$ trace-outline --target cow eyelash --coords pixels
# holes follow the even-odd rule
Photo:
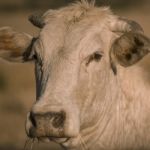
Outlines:
[[[97,62],[99,62],[101,59],[103,55],[103,53],[98,51],[96,52],[93,53],[93,54],[89,56],[87,61],[86,64],[86,65],[90,65],[88,64],[93,61],[93,60]]]

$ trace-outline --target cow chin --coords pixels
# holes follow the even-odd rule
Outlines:
[[[47,137],[39,137],[38,140],[42,142],[47,143],[51,142],[51,141],[61,145],[64,147],[72,149],[72,148],[76,148],[76,147],[80,146],[81,141],[79,140],[81,140],[80,137],[81,136],[76,136],[78,137],[66,138],[61,138]]]
[[[76,136],[78,137],[65,138],[61,138],[51,137],[39,137],[38,140],[39,141],[46,143],[52,142],[51,141],[56,143],[62,145],[62,146],[70,149],[75,148],[80,146],[81,142],[80,136]]]
[[[63,145],[68,142],[71,138],[63,138],[49,137],[39,137],[38,140],[45,143],[50,143],[48,142],[52,141],[59,144]]]

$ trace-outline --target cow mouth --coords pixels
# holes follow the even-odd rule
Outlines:
[[[56,129],[47,127],[48,128],[36,128],[32,126],[32,128],[31,126],[27,133],[28,137],[32,139],[38,139],[38,141],[46,143],[51,142],[51,141],[61,145],[63,146],[67,144],[68,145],[67,143],[71,143],[68,141],[70,141],[76,137],[77,136],[71,136],[66,134],[63,128],[59,129],[60,130]]]
[[[39,137],[37,138],[39,142],[40,141],[45,143],[52,142],[50,141],[57,143],[58,144],[62,144],[62,145],[68,142],[71,138],[67,137]]]
[[[66,136],[65,137],[65,132],[64,134],[63,130],[59,130],[62,132],[57,131],[57,132],[53,130],[51,130],[50,134],[47,130],[44,132],[39,132],[44,130],[40,130],[33,127],[31,127],[28,136],[33,139],[37,139],[42,142],[47,142],[45,143],[52,141],[59,144],[63,144],[67,142],[71,139],[72,139],[72,137]],[[50,132],[50,129],[49,130]]]
[[[32,131],[32,135],[31,133],[28,135],[29,137],[34,139],[35,138],[36,138],[40,141],[44,142],[48,142],[52,141],[58,143],[58,144],[62,144],[68,141],[71,137],[63,136],[65,135],[61,136],[55,135],[57,136],[53,135],[49,135],[44,133],[46,135],[39,135],[35,133],[34,135]]]
[[[70,138],[61,138],[49,137],[50,140],[59,144],[63,144],[69,141]]]
[[[38,139],[38,141],[46,143],[53,142],[54,142],[61,145],[62,146],[67,148],[68,147],[72,147],[73,144],[73,148],[79,141],[78,140],[78,135],[76,136],[68,136],[66,135],[65,137],[65,134],[61,136],[53,135],[49,135],[44,133],[43,135],[39,135],[37,134],[33,136],[33,135],[28,134],[29,138],[34,139]],[[74,143],[75,141],[75,145]]]
[[[78,137],[69,137],[71,138],[67,137],[41,137],[37,138],[38,140],[38,141],[46,143],[53,142],[54,142],[61,145],[62,147],[67,148],[74,148],[75,147],[80,143]]]

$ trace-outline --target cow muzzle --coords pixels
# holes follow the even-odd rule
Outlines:
[[[31,111],[27,116],[26,126],[26,130],[27,134],[30,138],[37,138],[39,139],[46,138],[55,142],[60,143],[64,142],[70,138],[78,136],[79,132],[79,123],[75,117],[74,116],[70,116],[70,113],[63,111],[54,111],[42,112],[42,113]]]
[[[45,137],[43,136],[52,137],[63,137],[64,135],[64,126],[66,118],[66,116],[65,112],[48,112],[44,114],[35,114],[32,112],[31,111],[29,118],[32,124],[32,126],[29,130],[29,136],[33,138],[36,137]]]

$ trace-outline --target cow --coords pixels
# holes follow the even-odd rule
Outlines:
[[[145,35],[141,26],[136,22],[116,15],[107,7],[96,7],[93,2],[89,2],[82,0],[81,1],[59,9],[53,10],[49,10],[43,14],[35,14],[29,17],[31,23],[40,29],[39,35],[34,37],[26,33],[16,31],[10,27],[4,27],[0,28],[0,57],[11,62],[21,62],[23,63],[31,61],[35,64],[36,94],[36,101],[27,116],[26,125],[26,132],[29,138],[46,142],[53,141],[59,144],[66,149],[71,150],[146,150],[150,149],[150,84],[143,76],[144,72],[141,63],[147,57],[149,57],[150,47],[150,39]]]

